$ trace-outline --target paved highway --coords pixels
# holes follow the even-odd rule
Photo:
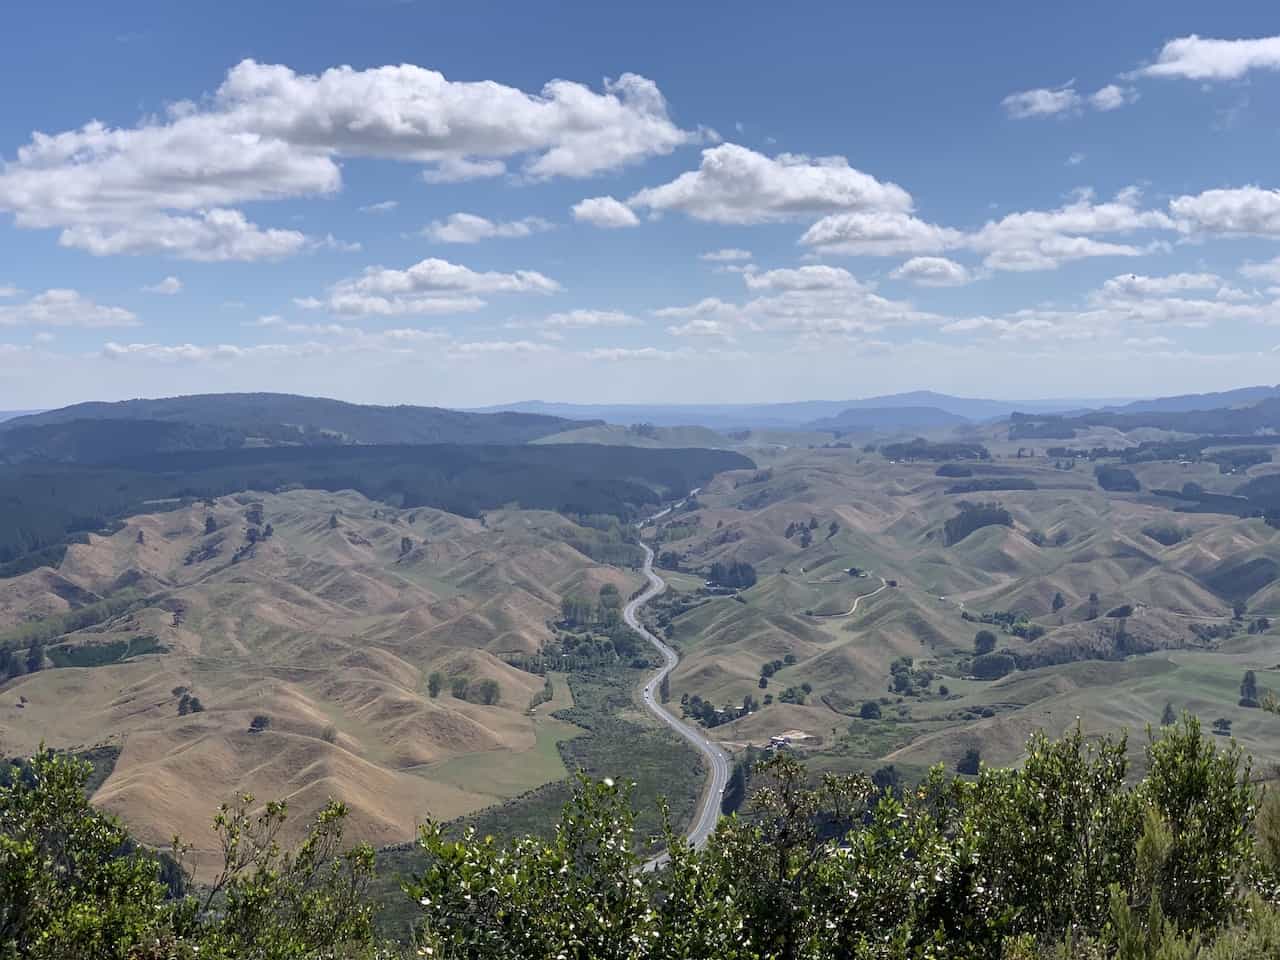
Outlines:
[[[709,739],[696,727],[686,723],[668,710],[660,701],[659,689],[662,682],[677,666],[679,659],[675,651],[643,626],[639,619],[639,612],[645,603],[664,592],[667,584],[653,571],[653,550],[641,542],[645,557],[643,571],[650,585],[624,608],[625,622],[648,640],[663,656],[664,664],[645,684],[642,693],[645,709],[686,739],[706,760],[710,769],[710,777],[688,837],[689,843],[701,848],[714,830],[719,817],[722,795],[730,775],[730,762],[726,753]],[[664,855],[649,862],[645,867],[650,870],[660,865],[667,859]],[[665,510],[653,520],[669,511]]]

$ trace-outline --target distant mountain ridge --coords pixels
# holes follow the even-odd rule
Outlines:
[[[152,452],[233,448],[261,445],[428,444],[519,444],[593,424],[551,416],[513,412],[483,414],[432,407],[363,405],[334,400],[275,393],[235,393],[83,403],[0,422],[0,458],[10,461],[29,460],[99,462]]]
[[[915,391],[853,400],[825,400],[751,404],[583,404],[531,401],[477,408],[473,412],[517,412],[596,420],[619,425],[650,423],[656,426],[702,426],[724,431],[752,428],[771,429],[807,429],[815,421],[838,417],[846,411],[855,409],[932,408],[968,421],[981,421],[1001,418],[1015,412],[1056,413],[1097,407],[1108,401],[1065,400],[1023,403],[980,398],[965,398],[927,391]]]
[[[897,407],[856,407],[848,409],[835,416],[813,421],[806,426],[816,431],[867,431],[907,429],[923,429],[964,425],[972,422],[966,417],[932,406],[901,406]]]

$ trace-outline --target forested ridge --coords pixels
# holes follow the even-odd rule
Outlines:
[[[810,960],[985,957],[991,960],[1262,960],[1280,955],[1280,802],[1252,784],[1250,766],[1234,745],[1204,736],[1193,716],[1155,734],[1146,750],[1146,776],[1131,782],[1123,739],[1087,740],[1079,730],[1056,742],[1033,736],[1020,769],[980,769],[974,778],[953,778],[937,768],[911,791],[864,776],[826,776],[814,787],[800,762],[782,752],[754,767],[746,811],[724,819],[704,850],[694,852],[667,828],[670,862],[645,873],[627,784],[583,779],[552,836],[499,842],[467,830],[459,839],[435,821],[421,827],[418,864],[401,884],[416,919],[397,941],[380,941],[373,931],[373,850],[342,845],[343,806],[332,802],[298,850],[281,850],[274,841],[286,806],[255,807],[252,797],[221,809],[213,823],[226,863],[211,883],[194,886],[181,868],[186,847],[178,840],[168,862],[133,846],[122,828],[84,800],[88,765],[44,752],[23,766],[0,791],[0,956],[42,958],[497,958]]]
[[[213,497],[246,490],[270,491],[298,487],[335,491],[349,489],[404,507],[429,506],[470,517],[509,504],[581,515],[606,514],[626,519],[669,496],[685,493],[720,471],[753,467],[751,460],[733,452],[691,449],[652,449],[587,445],[521,446],[439,444],[252,448],[147,454],[103,464],[20,464],[0,467],[0,564],[10,563],[9,574],[21,571],[26,556],[40,563],[56,562],[59,550],[75,535],[104,528],[121,516],[158,508],[156,501]]]

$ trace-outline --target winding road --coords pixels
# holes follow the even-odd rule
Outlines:
[[[877,595],[888,587],[888,584],[884,577],[880,577],[881,581],[881,586],[869,593],[855,598],[849,611],[843,613],[815,615],[815,619],[831,619],[848,617],[853,615],[857,612],[859,604],[863,599],[869,599]]]
[[[643,704],[647,710],[690,743],[708,761],[710,776],[687,839],[694,847],[702,847],[714,830],[720,814],[721,798],[730,776],[730,762],[727,754],[694,726],[686,723],[668,710],[660,701],[659,689],[662,682],[677,666],[679,658],[675,651],[643,626],[639,619],[639,611],[645,604],[665,591],[666,583],[653,570],[653,550],[641,541],[645,557],[643,571],[650,585],[626,605],[623,612],[625,622],[653,645],[663,656],[664,664],[646,683],[642,691]],[[663,864],[667,858],[664,854],[646,863],[646,869],[653,869]],[[651,519],[655,519],[669,512],[669,508]]]

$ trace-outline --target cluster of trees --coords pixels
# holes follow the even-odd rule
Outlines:
[[[622,619],[623,602],[618,588],[613,583],[607,583],[601,587],[595,600],[576,594],[564,596],[561,601],[561,626],[567,629],[582,629],[596,627],[606,630],[616,626]]]
[[[909,656],[903,656],[894,660],[890,665],[889,688],[890,692],[903,696],[913,696],[925,694],[931,686],[935,677],[931,670],[917,670],[914,666],[914,659]]]
[[[751,564],[735,560],[727,564],[718,561],[712,564],[706,578],[716,586],[734,589],[746,589],[754,586],[757,581],[757,573]]]
[[[795,654],[787,653],[783,659],[775,659],[762,664],[760,670],[760,677],[758,685],[760,689],[767,689],[769,680],[773,675],[787,666],[793,665],[798,661]]]
[[[1036,483],[1028,478],[1014,477],[993,477],[968,480],[946,487],[945,494],[966,494],[980,492],[1025,490],[1032,490],[1037,489]]]
[[[1045,634],[1045,628],[1030,621],[1025,614],[1018,611],[992,611],[979,614],[974,614],[966,610],[961,613],[962,619],[1000,627],[1007,634],[1031,641],[1037,640]],[[1059,591],[1052,600],[1052,607],[1055,612],[1060,611],[1066,602]],[[979,631],[975,638],[975,653],[981,654],[991,651],[977,649],[980,644],[979,638],[984,635],[993,636],[990,631]],[[980,643],[985,644],[985,637]]]
[[[712,701],[703,699],[699,694],[682,694],[680,703],[682,715],[695,720],[707,728],[730,722],[760,709],[760,704],[751,694],[745,695],[740,706],[731,704],[718,709]]]
[[[496,680],[488,678],[473,682],[468,677],[459,675],[450,679],[439,671],[433,671],[428,678],[428,693],[431,698],[437,698],[447,684],[452,696],[456,699],[488,705],[497,705],[501,698],[501,689]]]
[[[887,444],[880,447],[880,454],[887,459],[911,461],[918,460],[942,461],[951,460],[990,460],[990,453],[982,444],[959,442],[933,442],[917,437],[910,441]]]
[[[1010,513],[996,502],[974,503],[962,501],[958,504],[959,512],[944,523],[944,536],[946,545],[951,546],[959,542],[982,527],[993,525],[1013,526],[1013,519]]]
[[[973,476],[973,468],[959,464],[949,463],[945,463],[938,467],[935,472],[935,476],[947,478],[967,478]]]
[[[1034,736],[1018,769],[990,769],[972,749],[956,764],[967,780],[935,768],[915,790],[905,790],[893,770],[813,781],[796,759],[781,751],[743,772],[733,793],[751,794],[738,813],[723,820],[705,848],[693,851],[669,825],[663,835],[671,857],[661,870],[645,871],[628,784],[583,779],[552,835],[501,842],[430,821],[419,832],[420,865],[402,886],[418,913],[410,943],[378,944],[372,927],[373,852],[341,844],[346,809],[331,803],[301,845],[291,851],[278,842],[283,803],[252,814],[252,800],[220,810],[214,825],[225,862],[212,884],[197,892],[183,881],[181,844],[167,862],[134,846],[120,826],[85,800],[87,765],[42,753],[0,789],[0,955],[44,960],[97,957],[286,960],[420,956],[496,960],[515,957],[650,960],[714,957],[738,960],[971,960],[1263,960],[1280,954],[1280,799],[1252,785],[1249,766],[1233,743],[1216,746],[1192,717],[1164,726],[1147,746],[1144,778],[1131,780],[1123,738],[1086,739],[1078,729],[1058,742]]]
[[[1112,492],[1138,492],[1142,487],[1133,471],[1120,467],[1101,464],[1095,467],[1095,477],[1099,486],[1103,489]]]

